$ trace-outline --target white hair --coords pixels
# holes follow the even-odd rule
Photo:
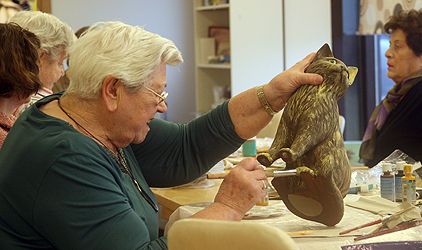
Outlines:
[[[64,51],[67,55],[69,49],[76,39],[74,32],[68,25],[61,21],[56,16],[38,11],[20,11],[8,19],[7,23],[15,23],[35,34],[39,39],[41,43],[41,48],[39,49],[45,51],[49,59],[55,61],[59,59],[59,54]]]
[[[103,81],[107,76],[112,75],[121,80],[129,92],[133,93],[141,89],[144,85],[148,85],[151,77],[160,64],[175,65],[183,61],[181,54],[173,42],[156,34],[146,31],[142,27],[128,25],[121,22],[100,22],[91,26],[75,43],[72,47],[69,54],[69,72],[70,84],[65,94],[75,94],[82,98],[87,99],[98,97],[101,92]]]

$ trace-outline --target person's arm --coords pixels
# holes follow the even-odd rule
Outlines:
[[[267,113],[257,95],[258,86],[243,92],[229,100],[229,111],[231,119],[235,127],[237,133],[242,139],[247,139],[257,135],[269,122],[273,117]],[[310,65],[316,53],[312,53],[289,69],[275,76],[269,83],[264,85],[263,90],[265,98],[272,109],[277,112],[284,108],[285,104],[298,87],[305,84],[311,84],[315,85],[321,83],[323,79],[321,75],[304,73],[305,69]]]
[[[146,180],[151,187],[166,187],[180,185],[195,180],[206,172],[219,161],[229,155],[240,147],[244,140],[237,135],[232,124],[228,110],[228,103],[226,102],[204,115],[186,124],[176,124],[159,119],[155,119],[149,123],[150,130],[145,139],[141,144],[132,144],[131,147]]]

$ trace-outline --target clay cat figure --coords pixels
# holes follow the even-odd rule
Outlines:
[[[348,192],[350,185],[351,171],[339,125],[339,114],[337,101],[345,94],[348,88],[353,82],[358,69],[354,67],[348,67],[342,62],[334,57],[328,44],[324,44],[319,50],[306,72],[320,74],[325,79],[320,85],[305,85],[296,90],[286,105],[273,143],[268,151],[257,156],[257,160],[263,165],[268,167],[276,160],[281,157],[286,163],[286,170],[297,169],[297,176],[273,178],[272,184],[275,188],[289,210],[301,218],[322,223],[329,226],[335,225],[342,219],[344,211],[343,199]]]

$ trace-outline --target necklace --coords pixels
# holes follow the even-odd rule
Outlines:
[[[140,186],[138,182],[134,176],[131,170],[127,165],[126,159],[122,148],[117,148],[116,146],[117,155],[110,149],[101,141],[97,138],[73,118],[67,111],[62,108],[60,101],[60,97],[58,100],[58,105],[61,110],[76,124],[82,129],[91,137],[100,143],[102,146],[108,153],[118,165],[122,172],[130,177],[132,181],[142,196],[152,207],[157,213],[159,209],[158,207],[151,198],[147,195],[145,193]]]
[[[98,141],[104,148],[109,150],[110,151],[115,155],[115,153],[110,149],[101,141],[97,138],[85,128],[80,124],[66,111],[62,108],[60,101],[60,99],[58,99],[58,105],[61,110],[75,123],[81,128],[92,138]]]

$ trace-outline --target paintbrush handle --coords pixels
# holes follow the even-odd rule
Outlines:
[[[215,174],[207,174],[207,179],[223,179],[229,174],[227,173],[219,173]]]
[[[378,224],[382,222],[382,219],[381,219],[368,223],[364,224],[357,227],[353,228],[350,229],[339,233],[341,235],[354,231],[358,229],[359,229],[373,225]]]
[[[269,177],[278,177],[291,176],[295,176],[297,172],[296,169],[292,169],[294,170],[264,170],[266,176]],[[207,178],[210,179],[224,179],[228,174],[228,172],[224,172],[226,173],[208,174],[207,173]]]
[[[373,237],[390,233],[403,230],[420,225],[420,221],[414,221],[408,223],[396,226],[390,229],[387,229],[370,234],[364,235],[365,236],[356,237],[354,240],[356,241]]]
[[[207,179],[224,179],[229,173],[230,172],[225,172],[223,173],[211,174],[207,174]],[[264,171],[267,177],[270,177],[274,175],[272,172],[273,171],[266,170]]]

